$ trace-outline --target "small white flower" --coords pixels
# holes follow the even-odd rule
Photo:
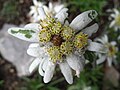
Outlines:
[[[44,9],[47,15],[51,15],[52,16],[59,12],[59,11],[65,7],[65,5],[60,3],[59,1],[57,2],[52,2],[54,3],[50,2],[49,3],[47,8],[45,7]]]
[[[41,13],[40,15],[41,11],[39,10],[42,6],[44,9],[46,14],[49,15],[53,16],[54,15],[59,12],[63,7],[64,9],[64,5],[62,4],[60,4],[60,2],[53,3],[49,2],[48,6],[45,5],[45,3],[35,0],[33,0],[33,3],[34,5],[30,7],[30,11],[28,15],[30,17],[30,21],[33,22],[39,22],[41,19]]]
[[[98,48],[91,48],[91,50],[97,52],[97,54],[99,57],[98,61],[97,59],[97,64],[103,63],[106,59],[109,67],[110,66],[112,65],[112,62],[115,62],[116,54],[117,50],[116,43],[115,41],[109,42],[108,40],[108,36],[107,35],[103,35],[105,36],[100,39],[96,39],[97,42],[93,42],[96,43],[97,46],[94,46]]]
[[[113,10],[109,10],[114,12],[112,13],[111,13],[109,18],[113,20],[112,21],[109,26],[110,28],[113,27],[116,29],[114,30],[118,30],[120,27],[120,12],[116,9],[114,8]]]
[[[46,15],[46,14],[42,8],[40,8],[42,18],[40,24],[38,24],[32,23],[27,25],[23,28],[10,28],[8,31],[8,33],[20,39],[25,40],[31,42],[37,42],[30,45],[27,51],[28,54],[36,58],[32,63],[30,66],[29,71],[31,72],[36,68],[38,67],[38,72],[39,70],[40,75],[44,77],[44,82],[47,83],[52,79],[56,65],[60,65],[59,66],[66,80],[69,84],[72,84],[73,82],[73,77],[71,69],[75,70],[76,71],[76,75],[78,78],[81,71],[83,68],[85,60],[83,55],[85,51],[85,49],[89,49],[92,48],[91,43],[93,44],[89,38],[90,36],[98,30],[98,24],[96,23],[86,28],[85,28],[92,20],[96,18],[97,14],[98,13],[94,10],[91,10],[84,12],[76,17],[69,25],[68,21],[65,21],[68,16],[67,10],[69,10],[67,8],[63,8],[61,11],[56,14],[54,18],[50,16]]]

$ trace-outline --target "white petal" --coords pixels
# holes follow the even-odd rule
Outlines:
[[[117,16],[114,14],[109,15],[113,18],[115,18]]]
[[[33,0],[33,3],[36,7],[38,2],[37,1],[37,0]]]
[[[63,7],[64,9],[64,5],[58,5],[60,4],[56,5],[54,8],[54,10],[57,14],[60,10],[62,10]]]
[[[51,81],[52,78],[54,73],[55,67],[56,65],[49,61],[48,64],[46,71],[45,69],[44,82],[47,83],[50,81]]]
[[[69,26],[69,23],[67,19],[64,24],[68,26]]]
[[[39,58],[37,58],[34,60],[33,61],[30,66],[29,69],[30,74],[31,73],[37,68],[41,61]]]
[[[112,65],[112,57],[108,57],[107,60],[108,66],[111,67]]]
[[[100,58],[96,60],[97,65],[102,63],[106,60],[106,56],[105,55],[100,57],[98,57]]]
[[[38,42],[39,41],[38,34],[36,31],[32,30],[24,29],[25,28],[20,28],[14,27],[16,28],[9,28],[8,31],[9,34],[22,40],[28,41],[31,42]],[[26,35],[26,31],[30,33],[28,33]]]
[[[105,35],[103,37],[95,39],[95,41],[102,43],[103,45],[107,43],[108,43],[108,37],[109,36]]]
[[[49,57],[45,57],[45,60],[43,64],[42,69],[45,71],[47,68],[49,60]]]
[[[50,11],[50,10],[47,6],[43,6],[44,10],[47,15],[49,15]]]
[[[40,7],[46,6],[44,4],[46,3],[42,2],[37,2],[37,6]]]
[[[45,60],[43,59],[42,59],[40,64],[39,67],[38,71],[41,76],[44,76],[44,73],[42,67]]]
[[[97,52],[104,53],[106,52],[106,48],[101,44],[96,42],[93,42],[91,41],[88,46],[87,48],[90,52],[91,51]]]
[[[116,33],[119,29],[120,27],[120,26],[115,26],[114,29]]]
[[[99,27],[97,23],[93,24],[93,25],[82,30],[82,32],[86,34],[90,37],[93,33],[96,33]]]
[[[37,17],[33,17],[31,21],[32,22],[40,22],[41,18],[40,16],[35,16]],[[41,31],[41,27],[39,27],[40,29]]]
[[[91,10],[84,12],[76,17],[71,23],[70,26],[71,27],[77,31],[75,32],[77,32],[82,29],[87,25],[94,19],[96,18],[97,14],[98,13],[94,10]]]
[[[117,39],[120,40],[120,34]]]
[[[31,10],[28,14],[28,16],[32,17],[33,13],[34,15],[34,10]]]
[[[83,69],[83,66],[80,60],[82,59],[78,56],[73,54],[71,55],[70,55],[66,58],[67,62],[72,69],[76,71],[77,78],[78,76],[79,78],[80,71],[84,70]]]
[[[110,28],[114,26],[115,24],[115,20],[113,20],[110,24],[109,26]]]
[[[67,62],[64,62],[59,64],[61,71],[63,74],[66,80],[69,84],[72,84],[73,82],[73,78],[71,70]]]
[[[39,15],[38,14],[37,11],[35,11],[32,17],[35,18]]]
[[[44,20],[46,18],[46,14],[43,8],[41,7],[39,7],[38,10],[39,15],[41,18],[41,20]]]
[[[50,1],[48,5],[50,10],[53,10],[53,6],[52,1],[51,3]]]
[[[30,8],[31,10],[36,11],[36,7],[35,6],[31,6]]]
[[[31,23],[26,25],[23,27],[26,29],[37,31],[40,31],[41,27],[40,24],[36,23]]]
[[[27,50],[27,54],[34,57],[41,57],[39,56],[44,57],[45,53],[44,48],[43,47],[39,47],[41,46],[37,43],[33,43],[35,44],[30,44],[28,49]]]
[[[102,39],[98,38],[97,38],[94,40],[104,45],[105,43]]]
[[[117,9],[113,9],[116,15],[119,15],[120,14],[118,10]]]
[[[102,38],[102,40],[105,42],[103,43],[108,43],[108,36],[106,35],[105,34]]]
[[[55,18],[57,18],[57,20],[61,22],[63,25],[65,20],[68,16],[68,12],[67,14],[68,9],[67,8],[63,8],[60,12],[56,14]]]
[[[116,41],[111,41],[110,44],[114,46],[117,45]]]

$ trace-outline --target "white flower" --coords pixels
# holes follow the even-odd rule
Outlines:
[[[109,26],[110,28],[113,27],[116,29],[114,30],[118,30],[120,27],[120,12],[116,9],[114,7],[113,12],[112,14],[111,12],[110,19],[112,18],[112,21]]]
[[[73,77],[71,69],[75,70],[76,72],[76,76],[79,77],[80,72],[83,68],[85,60],[83,55],[85,51],[85,49],[87,49],[91,50],[92,46],[91,43],[93,44],[89,38],[90,36],[98,30],[98,24],[96,23],[88,27],[86,27],[92,20],[96,18],[97,14],[96,11],[92,10],[86,11],[79,15],[69,24],[68,21],[65,21],[68,15],[67,11],[68,9],[67,8],[63,8],[60,12],[56,14],[54,18],[53,18],[50,16],[46,15],[46,14],[42,8],[40,8],[42,18],[40,24],[38,24],[32,23],[27,25],[23,28],[10,28],[8,31],[8,33],[20,39],[25,40],[31,42],[37,42],[30,45],[27,51],[28,54],[36,58],[32,63],[30,66],[29,71],[32,72],[35,68],[40,67],[38,68],[40,75],[44,77],[44,82],[47,83],[52,79],[56,65],[58,64],[66,80],[69,84],[72,84],[73,82]]]
[[[35,0],[33,0],[33,3],[34,5],[30,7],[30,11],[28,15],[30,17],[30,21],[33,22],[39,22],[41,20],[41,16],[40,13],[41,13],[39,9],[42,7],[44,8],[46,14],[49,15],[53,16],[54,15],[59,12],[63,7],[64,9],[64,5],[62,4],[60,4],[60,2],[53,3],[49,2],[48,6],[45,5],[45,3]]]
[[[59,12],[59,11],[65,7],[65,5],[60,3],[61,2],[52,2],[54,3],[50,2],[49,3],[47,8],[45,7],[44,9],[47,15],[54,15]]]
[[[103,63],[106,59],[109,67],[110,66],[112,65],[112,62],[115,62],[116,54],[117,50],[116,43],[115,41],[109,42],[108,40],[108,36],[107,35],[103,35],[105,36],[100,39],[96,39],[97,43],[96,41],[96,45],[98,45],[96,50],[92,50],[95,51],[96,51],[99,58],[97,61],[97,64]]]

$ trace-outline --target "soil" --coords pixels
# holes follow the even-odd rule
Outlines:
[[[1,55],[0,57],[0,80],[4,81],[3,82],[0,88],[0,90],[17,90],[17,86],[18,88],[21,81],[20,79],[17,75],[17,73],[15,68],[11,63],[7,61],[3,58],[2,57]]]

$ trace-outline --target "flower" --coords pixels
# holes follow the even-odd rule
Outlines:
[[[97,43],[96,41],[96,45],[98,45],[96,50],[94,50],[92,51],[96,51],[99,58],[97,61],[97,65],[98,64],[102,63],[107,60],[108,66],[111,66],[113,61],[114,62],[115,62],[116,54],[118,50],[117,51],[116,42],[114,41],[110,42],[108,41],[108,37],[109,36],[105,35],[100,39],[96,39]]]
[[[120,13],[117,9],[113,9],[113,12],[115,13],[111,13],[110,18],[111,19],[112,18],[113,19],[109,26],[110,28],[113,27],[116,29],[114,30],[118,30],[120,27]],[[110,11],[111,11],[111,10],[110,9]]]
[[[30,21],[33,22],[39,22],[41,19],[41,14],[39,13],[41,13],[39,9],[41,7],[43,7],[45,11],[46,14],[49,15],[53,16],[54,15],[59,12],[63,7],[64,9],[64,5],[62,4],[59,3],[61,2],[57,2],[55,3],[49,2],[48,6],[45,5],[45,3],[35,0],[33,0],[33,3],[34,5],[30,7],[30,11],[28,15],[30,17]]]
[[[49,16],[45,13],[43,8],[38,9],[40,10],[42,18],[41,19],[40,24],[34,23],[28,24],[23,28],[10,28],[8,31],[8,33],[20,39],[25,40],[30,42],[34,42],[29,47],[27,51],[28,54],[36,58],[31,64],[29,70],[31,73],[35,68],[39,67],[39,74],[44,77],[44,82],[47,83],[52,79],[56,65],[60,65],[59,66],[66,80],[69,84],[72,84],[73,82],[73,77],[71,69],[75,70],[76,72],[76,76],[79,77],[79,75],[84,65],[85,59],[83,55],[86,49],[92,50],[91,49],[92,46],[89,46],[90,42],[91,44],[92,42],[89,38],[90,36],[98,30],[98,24],[96,23],[88,27],[86,27],[92,20],[96,18],[97,14],[98,13],[94,10],[91,10],[84,12],[76,17],[69,25],[68,21],[66,19],[68,16],[68,12],[67,14],[68,9],[66,8],[64,8],[58,13],[53,17]]]

